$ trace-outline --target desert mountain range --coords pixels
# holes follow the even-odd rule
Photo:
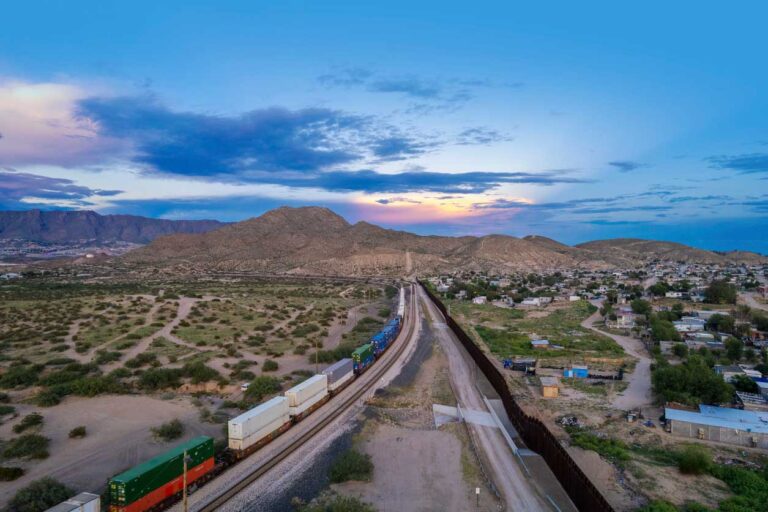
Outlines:
[[[421,236],[406,232],[382,228],[366,222],[348,223],[345,219],[328,209],[319,207],[281,207],[260,216],[200,234],[174,234],[158,238],[146,246],[130,252],[123,257],[124,263],[205,268],[227,271],[252,271],[303,274],[360,275],[396,275],[465,269],[501,272],[572,268],[596,269],[633,266],[654,259],[707,263],[766,263],[768,259],[758,254],[745,252],[718,253],[690,247],[677,243],[630,239],[601,240],[570,246],[542,236],[515,237],[503,235],[472,237]]]

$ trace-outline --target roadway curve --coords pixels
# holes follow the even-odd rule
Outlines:
[[[501,495],[508,511],[532,511],[551,510],[551,506],[546,505],[526,478],[515,459],[502,434],[498,428],[482,426],[468,423],[467,425],[484,455],[491,474],[491,478]],[[460,408],[478,411],[489,412],[473,373],[477,368],[446,323],[443,315],[425,294],[421,287],[417,287],[418,298],[434,320],[433,330],[448,358],[451,380]]]

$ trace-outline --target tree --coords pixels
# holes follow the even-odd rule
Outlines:
[[[731,383],[737,391],[745,392],[750,393],[758,393],[759,391],[756,382],[746,375],[736,375],[731,379]]]
[[[733,337],[729,337],[725,342],[725,346],[727,357],[734,362],[740,361],[743,353],[744,345],[741,341]]]
[[[650,323],[652,338],[656,341],[680,341],[680,336],[671,321],[658,318],[654,315],[651,319]]]
[[[706,302],[714,304],[735,304],[737,299],[737,292],[736,287],[724,280],[715,280],[709,285],[705,291],[705,296]]]
[[[716,404],[730,401],[733,393],[733,387],[712,371],[703,357],[697,354],[691,354],[686,361],[679,365],[671,366],[663,360],[659,361],[652,375],[653,390],[666,401],[672,401],[695,405],[700,403],[711,404]]]
[[[281,383],[279,379],[269,376],[259,376],[252,381],[245,393],[246,397],[255,401],[259,401],[266,396],[281,391]]]
[[[38,512],[46,510],[70,498],[75,493],[59,482],[49,477],[34,481],[24,488],[18,491],[8,504],[8,512]]]
[[[734,332],[735,320],[732,316],[717,313],[713,315],[707,320],[706,325],[707,329],[719,332],[732,333]]]
[[[648,301],[638,298],[631,302],[631,306],[632,310],[635,314],[648,315],[650,314],[652,310],[651,305]]]
[[[673,354],[682,359],[688,356],[688,346],[683,343],[676,343],[673,347]]]
[[[664,296],[669,290],[669,286],[664,282],[657,282],[649,287],[648,290],[652,295],[657,296]]]

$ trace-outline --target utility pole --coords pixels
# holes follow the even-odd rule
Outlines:
[[[318,339],[314,340],[315,350],[315,374],[319,374],[319,352]]]
[[[185,450],[183,454],[183,512],[188,512],[188,505],[187,484],[187,476],[188,462],[187,451]]]

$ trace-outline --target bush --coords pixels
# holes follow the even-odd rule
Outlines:
[[[44,389],[34,398],[34,402],[38,405],[42,407],[49,407],[57,405],[61,402],[61,395],[54,390],[50,389]]]
[[[40,370],[32,366],[18,365],[16,366],[11,366],[0,379],[0,387],[4,388],[27,387],[36,384]]]
[[[147,390],[157,390],[180,386],[182,374],[181,370],[177,369],[151,368],[142,373],[138,382],[140,388]]]
[[[192,383],[197,384],[213,380],[217,380],[221,378],[221,375],[215,370],[207,366],[202,361],[191,363],[187,363],[182,370],[183,375],[190,378]]]
[[[297,512],[376,512],[375,508],[355,497],[340,495],[332,491],[325,491],[310,503],[306,504],[299,500],[294,502]]]
[[[268,359],[264,361],[262,368],[263,371],[268,372],[274,371],[278,370],[279,366],[277,362],[273,360],[269,359]]]
[[[652,374],[652,382],[654,391],[665,400],[679,402],[695,406],[701,403],[710,404],[716,404],[730,401],[733,393],[733,387],[710,369],[702,355],[695,354],[690,356],[683,364],[672,366],[660,360]]]
[[[638,508],[638,512],[678,512],[677,507],[670,503],[666,501],[662,500],[656,500],[651,502],[647,505],[639,509]]]
[[[26,430],[43,424],[43,416],[38,413],[31,413],[23,418],[20,423],[16,424],[13,428],[13,432],[20,433]]]
[[[569,428],[568,431],[571,436],[571,443],[586,450],[595,451],[603,457],[615,463],[621,463],[630,459],[630,457],[627,445],[622,441],[614,439],[600,437],[590,432],[585,431],[578,428]]]
[[[48,438],[35,434],[25,434],[6,443],[3,452],[3,456],[10,459],[17,458],[22,458],[43,459],[49,457],[48,446],[50,441]]]
[[[274,377],[268,376],[259,376],[252,381],[245,393],[245,395],[248,399],[256,401],[261,401],[265,396],[279,392],[282,388],[280,380]]]
[[[46,510],[65,500],[69,499],[75,492],[57,481],[49,477],[44,478],[33,482],[26,487],[18,491],[9,503],[7,508],[8,512],[38,512]]]
[[[19,467],[4,467],[0,466],[0,481],[13,481],[24,475],[24,470]]]
[[[370,481],[373,470],[373,464],[369,455],[361,453],[353,449],[350,449],[337,458],[332,465],[330,469],[329,476],[332,483],[339,483],[352,480],[363,481]]]
[[[178,419],[174,419],[157,427],[150,429],[155,437],[167,442],[177,439],[183,435],[184,431],[184,426]]]
[[[0,405],[0,416],[3,416],[15,413],[16,411],[15,407],[10,405]]]
[[[86,427],[84,426],[79,426],[72,429],[69,433],[69,438],[82,438],[86,437],[87,433]]]
[[[678,459],[678,466],[681,472],[687,474],[702,474],[708,471],[712,464],[712,458],[710,453],[705,447],[698,445],[688,445],[680,453]]]

